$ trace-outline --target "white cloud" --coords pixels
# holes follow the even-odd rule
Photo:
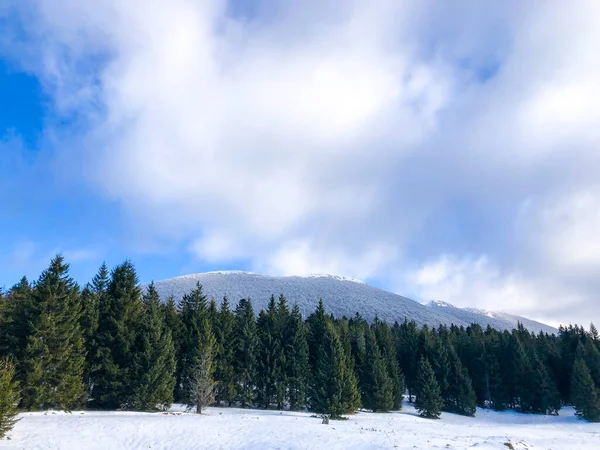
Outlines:
[[[24,25],[32,32],[33,45],[12,45],[25,66],[40,76],[61,113],[76,113],[82,127],[72,131],[77,150],[59,149],[62,160],[80,161],[83,174],[101,194],[120,201],[146,235],[186,242],[190,253],[213,264],[247,260],[257,269],[280,274],[319,272],[386,280],[408,291],[453,302],[518,312],[547,306],[557,318],[570,316],[564,305],[590,305],[600,250],[596,243],[600,135],[597,80],[600,76],[598,1],[579,1],[576,7],[557,1],[540,5],[511,1],[492,6],[466,0],[450,7],[435,2],[378,0],[364,3],[311,0],[274,5],[260,2],[255,16],[230,15],[232,4],[223,0],[117,1],[38,0],[25,14]]]

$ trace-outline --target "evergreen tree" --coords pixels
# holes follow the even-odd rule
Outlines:
[[[176,377],[176,399],[185,403],[189,396],[189,378],[194,371],[195,362],[199,357],[202,351],[201,344],[201,340],[207,336],[209,330],[205,329],[208,325],[212,334],[212,326],[208,320],[207,299],[203,291],[202,285],[198,282],[195,289],[183,296],[180,306],[181,332],[181,341],[178,356],[178,361]]]
[[[254,398],[254,392],[256,379],[257,361],[257,355],[258,340],[254,313],[250,299],[241,299],[238,304],[235,311],[234,360],[234,368],[236,377],[237,391],[237,395],[242,407],[250,406]]]
[[[474,416],[476,411],[476,398],[472,383],[466,368],[464,368],[459,358],[454,349],[450,345],[449,350],[449,369],[448,388],[444,397],[444,405],[443,410],[449,412],[455,413],[468,416]]]
[[[531,358],[532,364],[531,376],[529,380],[530,386],[525,409],[528,412],[544,414],[557,414],[561,406],[558,392],[554,383],[551,379],[544,364],[534,350]]]
[[[140,326],[143,319],[143,304],[141,300],[141,294],[135,269],[131,261],[126,261],[112,270],[106,293],[100,297],[99,306],[99,323],[97,337],[97,361],[93,375],[93,384],[92,395],[94,406],[105,409],[131,408],[131,394],[137,381],[134,363],[138,335]]]
[[[416,392],[417,386],[417,375],[419,359],[418,342],[418,333],[415,322],[406,320],[401,325],[395,324],[393,329],[396,339],[397,355],[404,377],[409,396],[409,401],[412,402],[412,395]]]
[[[600,421],[600,402],[598,396],[598,392],[595,387],[594,383],[589,370],[583,358],[577,358],[573,366],[571,382],[571,398],[576,411],[577,416],[591,422],[596,422]]]
[[[172,295],[167,298],[167,300],[165,303],[161,303],[161,307],[163,311],[166,326],[171,332],[172,337],[178,360],[179,358],[179,351],[181,343],[182,326],[181,321],[175,300]]]
[[[313,343],[316,347],[314,361],[315,366],[311,389],[311,409],[316,412],[328,414],[333,418],[338,418],[345,414],[352,414],[360,405],[360,395],[354,373],[351,369],[350,357],[346,353],[343,348],[336,329],[331,320],[327,319],[325,323],[325,329],[321,340]]]
[[[215,377],[217,382],[216,391],[216,402],[225,402],[230,406],[235,400],[237,392],[236,389],[236,379],[234,367],[235,351],[234,331],[235,317],[229,306],[228,297],[224,297],[219,313],[218,324],[216,335],[217,344],[220,350],[216,358]]]
[[[31,333],[28,337],[24,358],[24,365],[26,372],[23,387],[23,405],[29,409],[48,409],[52,408],[68,410],[81,406],[85,400],[85,388],[82,380],[85,363],[85,354],[83,334],[80,326],[81,306],[78,287],[68,273],[69,267],[61,255],[57,255],[51,262],[48,268],[43,272],[31,293],[32,300],[37,306],[38,316],[31,319]]]
[[[290,410],[301,410],[305,408],[307,404],[309,368],[309,355],[307,337],[307,329],[300,312],[297,303],[292,309],[287,327],[287,338],[285,342],[285,354],[287,355],[286,368],[286,379],[288,387]]]
[[[274,297],[272,295],[267,310],[260,311],[257,323],[257,334],[258,338],[257,357],[257,375],[256,379],[257,389],[257,403],[265,408],[269,408],[278,393],[281,395],[277,407],[282,408],[284,389],[285,391],[285,358],[283,352],[281,331],[278,325],[278,313]]]
[[[374,326],[377,340],[383,357],[386,363],[388,375],[390,379],[392,386],[393,410],[401,410],[402,405],[404,390],[404,377],[401,371],[397,360],[395,342],[394,337],[390,328],[386,323],[377,321]]]
[[[173,401],[173,395],[175,384],[175,350],[170,329],[166,326],[164,313],[161,308],[160,298],[152,282],[143,297],[144,311],[138,339],[138,346],[134,358],[134,383],[132,392],[129,394],[131,398],[131,408],[136,410],[151,411],[157,408],[168,408]]]
[[[421,358],[418,365],[417,376],[415,407],[422,417],[429,418],[439,418],[443,404],[443,399],[441,395],[440,389],[431,365],[425,358]]]
[[[26,277],[22,277],[18,284],[14,285],[6,297],[4,307],[1,312],[2,316],[2,327],[0,330],[0,355],[12,357],[17,364],[16,374],[17,380],[23,382],[24,370],[21,366],[24,359],[25,351],[27,344],[27,339],[31,331],[31,321],[38,316],[39,305],[34,303],[31,294],[33,288]]]
[[[361,394],[363,406],[375,412],[385,412],[390,410],[393,406],[393,388],[392,383],[388,375],[385,361],[381,355],[374,332],[367,328],[366,337],[366,357],[364,363],[364,367],[361,368]]]
[[[3,439],[12,428],[17,421],[16,417],[18,412],[17,407],[19,400],[18,382],[15,379],[15,365],[9,358],[4,358],[0,360],[0,439]]]
[[[82,309],[81,324],[85,342],[86,358],[86,362],[84,370],[84,381],[88,395],[91,395],[91,390],[93,382],[93,373],[97,370],[98,358],[98,347],[97,336],[99,324],[100,308],[101,302],[105,301],[104,297],[108,286],[109,276],[107,267],[104,262],[90,284],[86,285],[81,294]]]

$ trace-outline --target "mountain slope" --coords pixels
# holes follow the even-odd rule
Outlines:
[[[275,277],[242,272],[223,271],[195,274],[155,282],[156,289],[163,299],[172,294],[177,301],[194,288],[197,282],[201,283],[207,296],[219,301],[226,295],[234,306],[240,298],[250,298],[256,311],[266,308],[271,295],[284,294],[291,306],[296,302],[305,317],[314,311],[321,297],[324,301],[327,311],[337,317],[345,316],[350,317],[359,312],[366,320],[372,320],[376,316],[387,322],[403,321],[405,317],[421,325],[437,326],[450,323],[466,326],[476,322],[485,327],[489,325],[500,330],[514,328],[520,319],[528,329],[536,332],[543,330],[551,333],[557,330],[543,324],[525,319],[480,312],[452,307],[426,306],[405,297],[376,288],[356,280],[326,275]]]

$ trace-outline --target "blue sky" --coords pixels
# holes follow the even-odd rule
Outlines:
[[[586,322],[600,315],[596,294],[600,288],[600,185],[597,180],[600,167],[600,99],[599,7],[596,1],[545,2],[544,6],[511,1],[492,6],[466,0],[441,5],[437,2],[377,0],[363,4],[337,0],[296,2],[215,0],[132,1],[9,0],[0,6],[0,187],[2,206],[0,284],[9,287],[23,275],[35,278],[55,253],[65,253],[77,281],[86,282],[104,260],[111,266],[131,257],[143,282],[207,270],[234,269],[281,275],[323,272],[355,277],[418,300],[441,299],[458,305],[508,311],[551,322]]]

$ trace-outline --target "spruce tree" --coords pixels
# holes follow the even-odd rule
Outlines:
[[[131,409],[146,411],[152,411],[158,407],[162,409],[168,408],[172,404],[175,384],[175,350],[170,329],[167,328],[159,296],[152,282],[143,297],[144,309],[142,322],[139,331],[137,348],[134,357],[134,380],[131,393],[129,393]]]
[[[86,362],[84,372],[84,381],[88,395],[91,396],[91,390],[93,383],[93,373],[97,370],[98,358],[98,347],[97,336],[99,324],[100,310],[100,305],[104,300],[109,280],[109,275],[107,267],[104,262],[90,284],[86,285],[81,294],[82,309],[81,324],[85,340]]]
[[[82,406],[85,400],[85,388],[83,382],[83,373],[85,365],[85,354],[83,334],[80,326],[81,308],[78,286],[68,274],[69,266],[61,255],[57,255],[51,262],[48,268],[43,272],[31,293],[32,299],[39,314],[31,320],[31,333],[28,337],[24,358],[24,365],[26,372],[23,388],[23,406],[29,409],[57,409],[70,410]]]
[[[171,331],[173,341],[177,359],[179,359],[179,354],[181,343],[182,326],[180,317],[174,297],[172,295],[168,297],[166,302],[160,304],[163,312],[166,327]]]
[[[589,370],[583,358],[576,358],[573,368],[571,379],[571,399],[576,411],[577,416],[591,422],[600,422],[600,401],[598,397],[598,392],[595,387],[594,383]]]
[[[337,330],[329,318],[325,322],[324,333],[320,340],[313,343],[315,345],[314,370],[312,381],[310,402],[313,412],[329,414],[333,418],[339,418],[343,415],[353,413],[360,405],[360,394],[349,356],[344,350],[340,341]]]
[[[540,359],[535,350],[533,350],[531,359],[532,364],[529,393],[526,404],[526,411],[541,414],[557,414],[561,406],[558,392],[554,383],[550,377],[544,363]]]
[[[3,439],[12,428],[17,421],[16,417],[18,412],[17,407],[19,400],[19,396],[18,383],[15,378],[15,364],[6,357],[0,360],[0,439]]]
[[[286,368],[286,379],[288,387],[290,410],[301,410],[305,408],[307,404],[309,368],[309,355],[307,337],[307,329],[300,312],[298,305],[295,304],[291,312],[287,328],[287,338],[285,344],[285,354],[287,355]]]
[[[257,375],[256,379],[257,391],[257,400],[258,404],[265,408],[269,408],[271,404],[276,398],[278,392],[283,396],[285,385],[285,358],[283,352],[281,330],[278,325],[278,313],[274,296],[271,296],[267,311],[263,310],[259,313],[257,324],[258,347],[257,348]],[[277,406],[282,407],[283,399],[282,397]]]
[[[395,324],[393,330],[395,335],[398,360],[403,373],[405,382],[409,397],[409,401],[412,402],[412,397],[417,388],[417,375],[419,359],[418,342],[419,336],[415,322],[406,320],[401,325]]]
[[[467,370],[463,366],[453,347],[449,346],[449,366],[450,368],[448,382],[448,388],[444,397],[444,406],[442,410],[467,416],[474,416],[476,411],[476,398],[472,383]]]
[[[131,408],[130,400],[136,381],[136,375],[134,363],[139,328],[143,319],[143,304],[141,300],[141,294],[135,269],[131,261],[127,261],[112,270],[106,293],[100,297],[99,308],[99,323],[97,337],[97,363],[92,377],[93,381],[92,397],[94,406],[104,409]]]
[[[376,340],[375,332],[367,328],[366,333],[366,355],[364,365],[361,369],[361,393],[362,403],[365,408],[377,412],[388,412],[393,406],[393,388],[392,383],[388,375],[386,363],[382,356]]]
[[[219,313],[218,320],[218,326],[216,334],[217,345],[219,346],[220,350],[216,358],[215,374],[215,378],[217,382],[216,393],[216,400],[218,403],[225,402],[230,406],[235,401],[236,395],[236,380],[234,367],[235,349],[234,333],[235,317],[229,306],[228,298],[224,297]]]
[[[387,323],[377,321],[374,325],[377,340],[383,357],[386,363],[388,375],[392,384],[393,410],[400,410],[402,407],[403,396],[405,388],[404,383],[404,377],[398,363],[394,337],[390,328]]]
[[[241,299],[238,304],[235,311],[234,346],[234,366],[237,388],[237,398],[240,402],[243,408],[252,404],[254,398],[257,366],[257,354],[258,340],[254,313],[250,299]]]
[[[2,328],[0,332],[0,355],[13,358],[17,366],[17,379],[22,382],[23,381],[24,371],[21,366],[23,361],[28,337],[31,332],[31,322],[38,314],[39,305],[33,303],[31,293],[33,288],[26,277],[22,277],[20,281],[10,290],[4,301],[5,303],[2,312]]]
[[[439,418],[443,404],[443,399],[441,395],[440,389],[431,365],[427,359],[422,358],[419,362],[417,373],[416,394],[415,407],[421,416],[427,418]]]
[[[176,377],[177,381],[177,387],[175,396],[178,401],[185,401],[189,396],[189,378],[194,370],[195,360],[199,357],[201,349],[201,336],[205,335],[209,332],[203,328],[208,325],[212,329],[212,325],[208,321],[207,298],[204,294],[201,283],[197,283],[196,288],[189,293],[183,296],[180,306],[181,332],[181,343],[179,349],[177,371]]]

